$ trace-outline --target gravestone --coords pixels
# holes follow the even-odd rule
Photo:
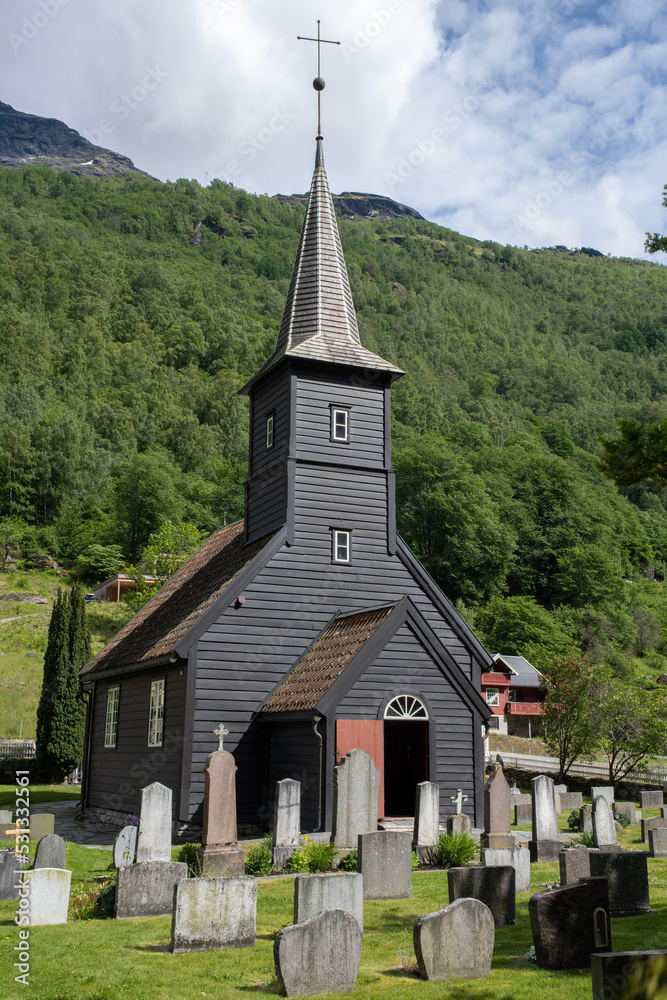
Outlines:
[[[667,807],[663,807],[661,810],[661,818],[666,819],[667,819]]]
[[[362,875],[357,873],[298,874],[294,881],[294,923],[301,923],[325,910],[336,909],[345,910],[357,919],[363,933],[363,915],[364,885]]]
[[[532,826],[532,804],[517,804],[514,809],[514,817],[515,825],[520,826]]]
[[[332,842],[338,847],[356,849],[359,835],[377,830],[378,806],[378,797],[381,773],[367,753],[363,750],[357,748],[349,751],[346,756],[333,769],[333,811]]]
[[[43,868],[66,869],[66,848],[65,841],[57,835],[51,834],[41,839],[37,846],[34,863],[34,869]]]
[[[448,816],[446,822],[446,829],[448,834],[454,834],[459,835],[463,834],[472,835],[472,822],[469,816],[463,813],[453,814]]]
[[[113,859],[115,868],[126,867],[135,862],[137,846],[137,826],[125,826],[115,838],[113,849]]]
[[[555,792],[559,795],[568,793],[568,786],[563,783],[559,783],[554,785]]]
[[[0,824],[4,824],[3,828],[10,825],[14,825],[12,817],[13,815],[12,810],[0,809]]]
[[[637,810],[633,802],[614,802],[615,814],[624,814],[628,817],[630,824],[634,824],[640,821],[636,815]]]
[[[362,934],[357,921],[349,912],[338,909],[328,909],[304,922],[287,927],[279,931],[274,942],[274,962],[281,993],[286,996],[306,996],[339,992],[352,992],[355,986],[360,959]]]
[[[581,809],[583,805],[583,794],[580,792],[568,792],[566,793],[559,793],[559,797],[560,811],[563,812]]]
[[[530,793],[512,792],[511,799],[511,806],[515,807],[519,805],[528,805],[532,807],[532,797]]]
[[[218,876],[226,873],[243,875],[245,868],[245,854],[238,844],[236,801],[236,774],[237,768],[234,757],[231,753],[223,749],[223,739],[228,733],[222,722],[214,732],[219,738],[219,747],[206,759],[205,774],[204,816],[201,848],[196,853],[202,873],[207,876]]]
[[[512,866],[515,871],[515,892],[528,892],[530,888],[530,854],[527,847],[516,847],[512,849],[481,849],[481,863],[483,867]]]
[[[602,849],[617,848],[618,844],[615,824],[610,806],[605,798],[601,796],[597,796],[593,801],[592,816],[594,847]]]
[[[29,818],[30,840],[40,840],[44,837],[54,834],[54,824],[55,818],[54,814],[48,813],[31,813]]]
[[[485,830],[484,845],[489,848],[502,848],[513,849],[515,845],[514,837],[511,833],[511,820],[510,789],[501,766],[496,764],[484,788],[484,818]]]
[[[171,858],[172,798],[172,789],[159,782],[155,782],[141,789],[141,801],[139,825],[137,837],[136,859],[137,863],[154,862],[169,862]]]
[[[579,828],[581,832],[584,832],[592,835],[593,831],[592,814],[592,805],[586,804],[580,809],[580,815]]]
[[[649,855],[654,858],[663,857],[667,857],[667,827],[649,829]]]
[[[174,953],[220,949],[251,947],[255,945],[256,927],[257,883],[255,878],[243,875],[235,877],[185,878],[175,883],[170,950]]]
[[[188,865],[183,862],[172,862],[156,861],[154,862],[140,862],[118,869],[115,910],[116,918],[121,919],[138,917],[171,915],[173,910],[174,888],[177,881],[188,878]]]
[[[532,808],[532,838],[529,844],[531,862],[557,862],[561,847],[558,826],[558,815],[553,780],[545,775],[539,775],[531,780]]]
[[[647,853],[643,851],[630,851],[615,853],[591,851],[590,856],[591,876],[607,878],[610,910],[611,917],[632,916],[650,912]]]
[[[358,869],[363,878],[364,900],[410,898],[412,894],[412,858],[410,833],[389,831],[378,831],[358,835]]]
[[[639,998],[654,998],[660,1000],[667,995],[667,950],[662,950],[631,952],[612,952],[608,954],[592,954],[591,959],[592,988],[593,1000],[639,1000]]]
[[[38,868],[23,873],[23,886],[27,884],[26,897],[29,901],[28,912],[30,926],[49,925],[67,923],[71,880],[71,871],[58,868]]]
[[[440,790],[437,783],[426,781],[417,784],[415,802],[415,818],[412,849],[417,853],[421,861],[428,863],[435,863],[439,858],[438,842],[439,838],[439,798]]]
[[[561,851],[559,855],[560,881],[561,885],[572,885],[577,883],[580,879],[590,877],[590,851],[584,846],[574,846]]]
[[[611,950],[611,937],[609,903],[605,878],[585,878],[576,884],[557,887],[533,894],[529,902],[529,912],[538,968],[559,971],[589,967],[591,953]]]
[[[641,835],[642,843],[648,843],[648,837],[650,829],[667,828],[667,821],[661,817],[653,817],[651,818],[641,820]]]
[[[662,791],[649,790],[647,791],[640,791],[639,795],[640,799],[640,808],[642,809],[663,808],[664,802]]]
[[[16,856],[13,849],[0,851],[0,900],[18,899],[19,893],[19,889],[20,877],[22,870],[21,856]]]
[[[510,866],[495,866],[493,867],[465,867],[449,868],[447,872],[449,899],[450,903],[462,898],[472,898],[480,900],[491,910],[496,927],[514,923],[515,913],[515,869]]]
[[[612,786],[592,786],[590,791],[592,804],[597,796],[602,796],[607,802],[612,809],[615,798],[615,788]]]
[[[457,900],[441,910],[419,918],[415,923],[413,933],[414,946],[421,978],[428,980],[448,980],[486,978],[490,972],[495,936],[495,927],[493,917],[488,907],[477,899],[467,898]]]
[[[287,778],[277,782],[274,804],[273,831],[273,862],[276,869],[281,871],[299,844],[299,835],[301,827],[301,786],[299,781]]]

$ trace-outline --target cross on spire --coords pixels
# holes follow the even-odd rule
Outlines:
[[[223,744],[224,736],[228,735],[229,731],[225,728],[223,723],[220,723],[217,729],[214,730],[214,735],[218,736],[219,743],[218,750],[223,750]]]
[[[318,63],[317,70],[317,76],[313,82],[313,88],[317,91],[318,103],[318,138],[322,138],[321,129],[321,92],[325,86],[325,82],[321,75],[321,44],[332,44],[341,45],[340,41],[326,40],[320,38],[320,21],[318,18],[317,23],[317,38],[313,38],[305,36],[297,36],[297,40],[309,40],[317,43],[317,59]]]

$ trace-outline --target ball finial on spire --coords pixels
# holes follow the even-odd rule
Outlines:
[[[313,86],[316,91],[321,92],[325,87],[325,82],[323,78],[319,76],[313,80]]]

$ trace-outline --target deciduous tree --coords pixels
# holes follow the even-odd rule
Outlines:
[[[597,742],[592,700],[593,682],[593,672],[589,661],[570,656],[564,659],[556,659],[551,666],[543,669],[546,680],[546,696],[543,710],[544,738],[547,749],[559,758],[559,779],[563,779],[576,760],[593,752]]]

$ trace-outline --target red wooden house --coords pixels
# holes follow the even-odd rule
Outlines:
[[[482,695],[493,713],[489,722],[489,729],[506,734],[529,738],[542,734],[542,705],[545,696],[543,675],[522,656],[495,653],[493,657],[495,666],[493,671],[481,674]]]

